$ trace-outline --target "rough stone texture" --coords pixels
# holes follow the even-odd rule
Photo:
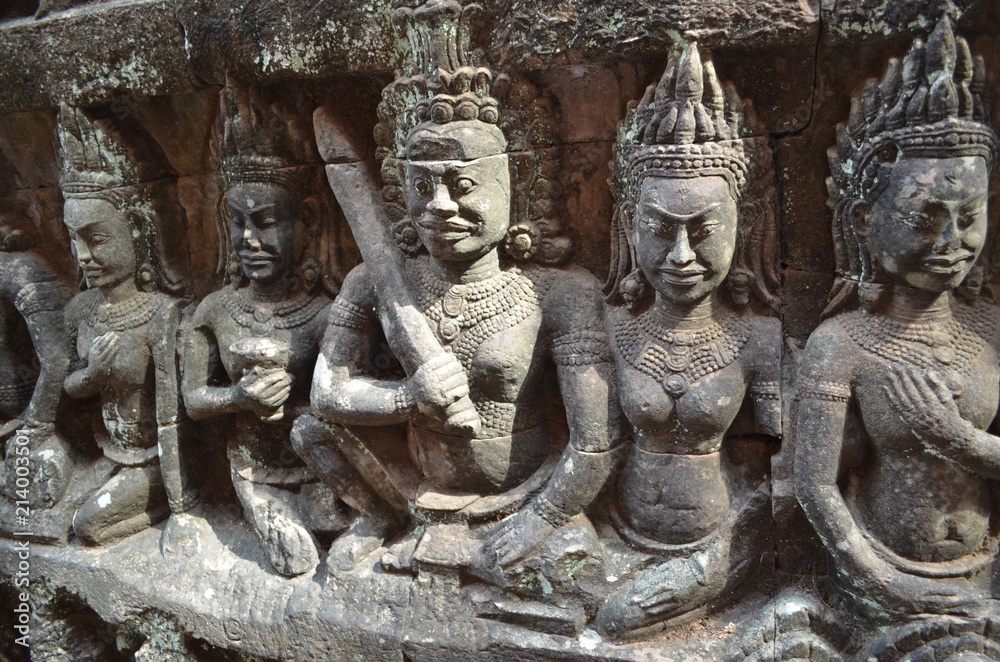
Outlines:
[[[725,439],[730,461],[755,468],[769,488],[771,519],[740,539],[761,546],[756,563],[738,570],[740,590],[695,600],[661,631],[622,632],[617,615],[596,618],[606,596],[675,551],[641,553],[619,537],[611,512],[624,459],[582,470],[559,485],[597,486],[608,472],[613,476],[582,516],[562,526],[513,573],[463,564],[501,512],[471,527],[457,514],[471,496],[428,492],[388,501],[400,528],[336,536],[361,511],[358,491],[306,491],[295,503],[330,513],[325,531],[307,524],[316,555],[303,577],[281,577],[265,539],[279,529],[246,522],[254,500],[235,492],[223,441],[235,428],[224,416],[197,421],[192,479],[203,497],[200,507],[106,547],[86,548],[72,533],[71,514],[109,475],[91,431],[105,424],[93,400],[65,403],[59,421],[82,466],[60,506],[37,514],[31,561],[35,659],[180,660],[714,660],[1000,660],[1000,636],[993,583],[984,579],[965,614],[906,616],[867,611],[851,595],[896,605],[876,588],[845,583],[796,499],[797,423],[820,409],[797,402],[799,374],[835,278],[827,152],[866,79],[881,76],[890,57],[903,57],[915,37],[926,38],[945,11],[994,77],[1000,72],[1000,5],[990,0],[803,0],[623,2],[485,1],[472,22],[474,52],[450,65],[488,63],[551,102],[551,113],[532,107],[545,122],[546,153],[557,157],[559,167],[542,179],[574,249],[570,261],[603,282],[613,255],[610,229],[620,197],[609,184],[619,127],[629,105],[660,80],[674,46],[696,41],[719,75],[752,103],[761,124],[749,129],[773,156],[778,252],[771,257],[780,271],[780,333],[764,334],[780,349],[781,435],[755,435],[749,395]],[[82,279],[63,217],[58,126],[58,104],[90,109],[149,135],[161,157],[162,175],[149,184],[154,195],[172,201],[158,219],[164,269],[185,283],[186,316],[224,286],[232,228],[221,164],[220,91],[225,84],[268,91],[272,101],[329,111],[325,118],[347,130],[321,155],[332,167],[374,154],[382,90],[402,70],[411,45],[393,27],[393,10],[418,2],[306,0],[13,0],[0,9],[0,216],[17,215],[65,292],[76,292]],[[374,208],[369,198],[335,201],[318,156],[306,163],[325,232],[304,234],[334,292],[371,247],[355,245],[352,210]],[[0,659],[27,659],[14,640],[16,539],[0,538]],[[349,427],[338,433],[343,453],[383,499],[402,479],[371,461]],[[375,334],[370,352],[351,368],[399,384],[398,346]],[[657,580],[692,585],[686,571],[711,593],[724,585],[692,567],[653,573]],[[405,464],[401,434],[366,443]],[[206,375],[205,385],[221,388],[239,383],[243,372]],[[347,568],[325,550],[336,540],[361,563]],[[196,364],[230,344],[228,336],[206,352],[180,352]],[[15,506],[0,502],[0,530],[10,532]],[[255,421],[273,401],[263,396],[242,415]],[[864,444],[864,426],[849,422],[844,438]],[[550,472],[566,442],[563,430],[546,465]],[[421,406],[404,393],[395,405],[411,414]],[[845,463],[863,468],[857,446],[848,445]],[[255,140],[286,131],[269,124],[252,132]],[[572,419],[573,395],[551,407]],[[770,456],[770,468],[746,463],[753,455]],[[293,377],[304,392],[311,378],[304,369]],[[901,461],[896,476],[905,483],[912,467]],[[995,233],[986,249],[996,260],[1000,247]],[[409,507],[424,519],[408,530]],[[512,340],[511,364],[526,357]],[[534,496],[550,478],[526,484]],[[578,285],[595,280],[575,270]],[[22,336],[14,345],[30,356]],[[13,427],[3,441],[14,448]]]

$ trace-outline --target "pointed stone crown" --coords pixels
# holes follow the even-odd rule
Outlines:
[[[259,89],[239,85],[229,78],[220,98],[219,130],[222,172],[228,186],[237,183],[273,183],[297,194],[306,194],[298,167],[322,162],[315,147],[311,114],[307,109],[299,108],[293,99],[270,99]]]
[[[967,41],[954,35],[950,19],[945,15],[940,19],[926,43],[918,37],[903,60],[891,58],[881,82],[873,78],[867,81],[860,95],[853,98],[848,122],[837,127],[837,145],[828,152],[832,175],[828,183],[834,206],[840,200],[867,199],[878,182],[880,166],[905,156],[939,156],[982,155],[992,167],[996,160],[998,148],[997,138],[990,124],[990,100],[983,57],[972,57]]]
[[[159,149],[143,135],[128,136],[108,118],[93,116],[82,109],[61,103],[58,117],[57,132],[60,143],[61,170],[60,187],[65,197],[92,197],[97,194],[131,187],[164,176],[150,157],[159,153]]]
[[[679,54],[675,49],[671,54],[665,72],[657,84],[649,86],[640,102],[631,106],[619,129],[614,166],[621,190],[630,191],[646,176],[657,174],[676,177],[717,175],[725,177],[736,198],[746,183],[750,158],[741,137],[759,128],[750,103],[742,100],[732,85],[721,86],[711,59],[702,59],[696,43],[690,42]]]

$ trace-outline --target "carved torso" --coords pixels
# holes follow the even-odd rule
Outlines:
[[[847,501],[859,514],[863,526],[871,536],[901,556],[918,561],[948,561],[974,553],[981,548],[988,534],[992,501],[988,481],[929,451],[901,420],[886,395],[894,364],[937,372],[954,393],[960,414],[978,429],[986,429],[994,419],[1000,400],[1000,337],[996,306],[981,302],[974,305],[954,304],[951,322],[904,324],[886,316],[856,311],[836,317],[827,332],[842,334],[851,340],[844,344],[845,360],[838,362],[845,372],[830,380],[851,395],[869,441],[867,470],[851,477]]]
[[[657,321],[651,308],[635,316],[623,308],[614,308],[608,315],[622,408],[632,426],[635,446],[619,481],[618,509],[631,527],[650,539],[672,543],[690,542],[713,531],[729,513],[732,487],[727,460],[720,451],[725,433],[736,418],[752,383],[771,380],[778,368],[773,358],[780,355],[780,330],[775,319],[722,309],[705,328],[692,331],[670,330]],[[689,476],[694,470],[702,478],[693,482]]]
[[[409,260],[407,264],[413,296],[445,350],[453,352],[466,370],[472,400],[484,426],[475,438],[457,437],[445,432],[441,421],[426,417],[410,426],[410,447],[424,474],[441,487],[479,494],[496,494],[522,483],[538,469],[550,453],[547,416],[552,400],[549,394],[555,387],[552,371],[552,341],[569,332],[569,315],[560,313],[562,305],[593,306],[591,300],[578,294],[597,289],[592,275],[581,270],[560,270],[533,265],[510,268],[485,281],[454,286],[431,275],[426,256]],[[353,298],[351,305],[366,312],[373,324],[377,297],[369,282]],[[596,308],[590,316],[599,321]]]
[[[247,289],[228,286],[222,290],[208,296],[199,306],[195,314],[195,328],[215,340],[208,359],[215,369],[215,379],[236,383],[251,366],[247,360],[231,351],[232,343],[249,338],[268,338],[288,344],[292,350],[286,370],[293,376],[292,391],[285,405],[286,412],[308,404],[312,374],[331,299],[324,292],[308,293],[302,291],[283,301],[265,302],[252,300]],[[280,467],[301,466],[301,462],[288,445],[289,430],[293,416],[287,414],[284,420],[272,423],[264,422],[254,413],[245,412],[235,415],[229,434],[230,457],[257,467]]]
[[[78,295],[71,301],[67,310],[67,323],[75,338],[76,350],[82,361],[88,362],[94,339],[107,333],[116,333],[118,347],[108,379],[101,386],[102,415],[108,438],[103,445],[105,454],[111,459],[122,464],[142,464],[156,457],[157,434],[154,347],[163,340],[165,329],[164,319],[175,300],[165,294],[140,292],[122,303],[108,304],[98,290],[88,290]]]

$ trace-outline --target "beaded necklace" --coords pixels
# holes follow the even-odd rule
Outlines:
[[[313,295],[303,290],[287,300],[272,302],[263,300],[253,295],[248,287],[230,290],[223,300],[224,304],[232,319],[245,328],[250,329],[256,336],[265,336],[275,329],[293,329],[304,325],[313,319],[330,302],[326,297]]]
[[[651,308],[637,316],[621,315],[614,324],[614,339],[622,357],[634,368],[657,381],[670,397],[679,398],[688,391],[692,382],[726,367],[735,361],[749,338],[751,326],[744,318],[726,310],[716,313],[706,327],[695,330],[678,330],[665,327]]]
[[[423,313],[431,322],[437,336],[444,346],[452,351],[466,369],[470,369],[474,353],[486,339],[504,330],[514,327],[539,309],[541,297],[552,282],[547,270],[511,268],[485,280],[466,284],[453,284],[438,277],[432,273],[426,260],[416,259],[412,264],[417,287],[416,298]]]
[[[113,303],[104,302],[95,297],[91,305],[85,314],[88,324],[95,329],[106,329],[119,332],[137,328],[144,325],[150,321],[160,308],[160,295],[146,292],[138,292],[132,296],[122,301]]]
[[[939,368],[958,377],[968,374],[976,358],[996,331],[996,307],[985,303],[977,303],[972,306],[958,304],[952,316],[945,320],[933,321],[904,321],[887,314],[874,314],[861,311],[842,316],[840,323],[852,340],[866,351],[894,363],[911,365],[922,369]]]

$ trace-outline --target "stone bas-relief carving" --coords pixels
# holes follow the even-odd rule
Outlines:
[[[798,378],[799,408],[795,473],[797,495],[830,556],[836,585],[879,618],[898,613],[948,613],[989,610],[996,543],[992,481],[996,475],[997,438],[986,431],[998,413],[997,309],[984,288],[983,252],[987,239],[989,178],[997,158],[998,142],[989,121],[984,60],[972,57],[967,41],[956,37],[946,16],[926,41],[916,40],[904,60],[892,59],[881,81],[871,80],[853,103],[850,121],[838,128],[838,146],[830,151],[832,201],[841,278],[829,309],[834,314],[811,335]]]
[[[451,2],[434,2],[396,16],[410,29],[414,75],[399,79],[384,92],[378,130],[387,210],[373,209],[372,185],[360,165],[336,163],[349,140],[323,111],[316,120],[332,186],[353,227],[366,262],[347,277],[333,307],[313,387],[312,414],[326,425],[326,433],[303,429],[295,444],[310,465],[359,511],[359,519],[331,551],[331,563],[349,566],[381,544],[389,530],[390,503],[403,501],[414,514],[407,533],[381,559],[388,568],[454,575],[466,573],[516,592],[540,593],[558,580],[531,564],[533,557],[563,558],[571,548],[587,562],[597,543],[592,527],[579,516],[603,485],[611,469],[617,437],[617,408],[609,396],[611,372],[596,278],[577,268],[561,265],[570,249],[548,200],[541,199],[555,154],[527,150],[529,136],[545,145],[551,138],[544,100],[533,100],[530,87],[469,61],[454,40],[473,10]],[[381,321],[390,346],[409,374],[404,382],[373,379],[362,372],[373,351],[371,334]],[[358,489],[365,467],[352,465],[342,448],[360,443],[390,474],[369,479],[369,489]],[[552,410],[555,382],[564,404],[567,430],[560,430]],[[506,94],[521,94],[521,106],[508,109],[499,100]],[[391,215],[398,248],[386,237],[384,213]],[[531,137],[522,122],[531,111],[537,119]],[[376,486],[396,493],[381,505]],[[511,153],[511,136],[517,136],[522,153]]]
[[[985,198],[996,153],[982,53],[993,66],[995,41],[970,5],[924,8],[905,40],[866,34],[855,58],[825,62],[830,43],[860,44],[837,24],[819,34],[814,101],[809,109],[783,107],[798,79],[761,81],[774,52],[717,40],[701,9],[662,27],[644,61],[646,32],[597,63],[575,50],[521,63],[495,35],[522,35],[516,23],[497,33],[496,6],[435,0],[392,13],[375,4],[372,44],[398,44],[395,81],[373,66],[396,55],[359,56],[339,72],[317,69],[308,47],[275,42],[252,63],[214,27],[183,41],[211,89],[173,98],[129,99],[134,72],[122,77],[124,96],[0,118],[0,168],[14,185],[0,179],[0,213],[19,227],[0,230],[0,320],[0,359],[0,394],[8,496],[22,456],[30,457],[33,659],[696,660],[1000,660],[995,609],[994,439],[988,432],[999,402]],[[827,172],[810,172],[787,154],[827,149],[843,82],[876,73],[915,36],[921,41],[860,94],[832,159],[837,264],[817,239],[814,263],[801,264],[803,227],[829,237],[830,219],[803,203]],[[145,11],[114,0],[63,13],[64,3],[41,3],[57,23]],[[19,568],[15,494],[0,501],[2,567]],[[267,11],[235,11],[246,44],[269,31]],[[836,270],[840,277],[825,323],[807,316]],[[18,574],[0,574],[0,603],[18,599]],[[41,251],[27,251],[18,232],[30,217]],[[80,83],[82,98],[100,97],[103,80]],[[85,290],[65,303],[75,264]],[[804,513],[789,507],[787,481],[795,481]],[[781,118],[811,116],[799,136]],[[637,29],[626,20],[599,39]],[[560,31],[579,30],[560,8]],[[354,234],[338,242],[341,214]],[[944,9],[969,33],[959,40]],[[182,25],[196,11],[177,1]],[[47,155],[42,133],[61,148]]]
[[[674,53],[659,83],[651,86],[620,128],[614,163],[619,204],[611,234],[615,247],[611,267],[608,321],[622,406],[633,428],[633,447],[618,479],[612,517],[620,537],[653,560],[612,593],[597,613],[597,626],[605,633],[619,637],[700,608],[736,587],[768,545],[767,522],[766,450],[741,441],[745,448],[737,451],[724,441],[747,395],[752,400],[757,431],[774,437],[781,434],[780,389],[781,329],[777,318],[762,314],[776,304],[774,266],[767,264],[776,237],[767,186],[747,186],[770,174],[769,153],[761,138],[740,139],[747,129],[742,101],[731,87],[722,88],[711,60],[703,61],[695,43],[679,54]]]
[[[185,357],[184,398],[191,416],[196,419],[229,414],[227,450],[233,484],[247,520],[256,534],[273,570],[290,577],[314,570],[319,562],[318,546],[310,530],[339,529],[336,504],[317,497],[316,479],[289,446],[292,423],[307,410],[311,377],[330,302],[318,264],[297,261],[308,244],[308,234],[319,221],[316,201],[309,189],[310,163],[316,150],[308,130],[309,116],[296,116],[296,108],[229,85],[222,96],[220,117],[223,164],[233,263],[233,282],[205,299],[195,311]]]
[[[55,426],[63,381],[68,373],[70,361],[70,345],[63,321],[62,309],[67,297],[55,272],[34,249],[34,238],[31,232],[23,228],[23,219],[16,216],[27,214],[27,208],[12,208],[0,224],[0,283],[3,287],[3,313],[0,317],[0,414],[4,421],[1,434],[7,441],[6,460],[3,471],[3,493],[9,500],[38,508],[50,508],[60,501],[67,489],[73,464],[72,448],[56,433]],[[32,359],[18,344],[18,334],[26,327],[38,366],[34,368]]]
[[[65,382],[65,391],[71,398],[99,397],[104,430],[98,433],[98,442],[111,467],[109,479],[79,507],[73,518],[74,533],[86,545],[106,544],[141,530],[191,506],[198,496],[186,483],[178,452],[183,421],[178,380],[176,345],[180,320],[180,302],[169,294],[171,286],[161,267],[154,208],[149,192],[140,185],[152,177],[137,159],[151,157],[151,153],[130,154],[125,138],[108,119],[92,119],[82,110],[63,105],[58,119],[64,173],[59,185],[66,202],[63,219],[88,290],[77,295],[66,307],[64,320],[79,358]]]

